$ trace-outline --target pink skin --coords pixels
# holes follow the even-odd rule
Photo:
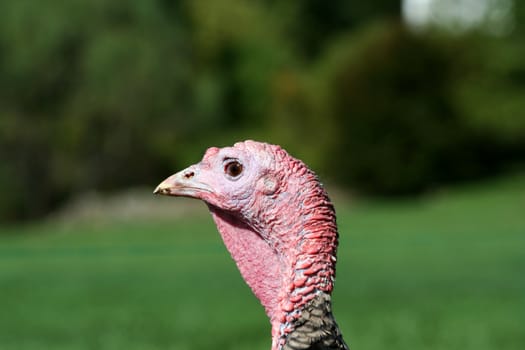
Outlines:
[[[283,346],[286,335],[293,330],[293,321],[299,318],[302,308],[320,292],[331,294],[335,272],[337,232],[334,209],[316,176],[300,161],[290,156],[278,146],[246,140],[231,147],[208,149],[201,162],[171,176],[158,186],[155,193],[196,198],[206,202],[227,248],[231,254],[244,278],[264,307],[272,325],[272,349],[276,350]],[[234,176],[228,174],[227,167],[233,160],[242,164],[242,171]]]

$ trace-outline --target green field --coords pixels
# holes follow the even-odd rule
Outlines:
[[[202,217],[175,221],[136,222],[88,225],[84,224],[61,226],[50,223],[3,229],[0,239],[0,349],[26,350],[31,349],[270,349],[269,325],[262,308],[241,279],[203,205]],[[477,349],[525,349],[525,175],[441,192],[417,199],[388,202],[336,203],[341,234],[337,283],[334,298],[335,314],[351,349]]]

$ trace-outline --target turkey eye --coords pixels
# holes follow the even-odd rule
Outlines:
[[[225,173],[232,177],[237,177],[241,174],[243,170],[243,166],[237,161],[229,161],[225,166]]]

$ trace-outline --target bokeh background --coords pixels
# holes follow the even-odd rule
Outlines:
[[[239,140],[254,139],[279,144],[308,164],[326,184],[338,210],[341,238],[334,312],[352,349],[525,349],[525,2],[516,0],[376,0],[372,1],[266,0],[125,0],[18,1],[0,1],[0,349],[266,349],[270,347],[269,325],[260,306],[239,276],[201,202],[151,196],[151,190],[167,176],[199,160],[207,147],[230,145]]]

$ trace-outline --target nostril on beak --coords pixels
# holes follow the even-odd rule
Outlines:
[[[194,177],[195,173],[193,171],[190,171],[186,172],[183,174],[184,178],[188,179],[192,179],[190,178]]]

